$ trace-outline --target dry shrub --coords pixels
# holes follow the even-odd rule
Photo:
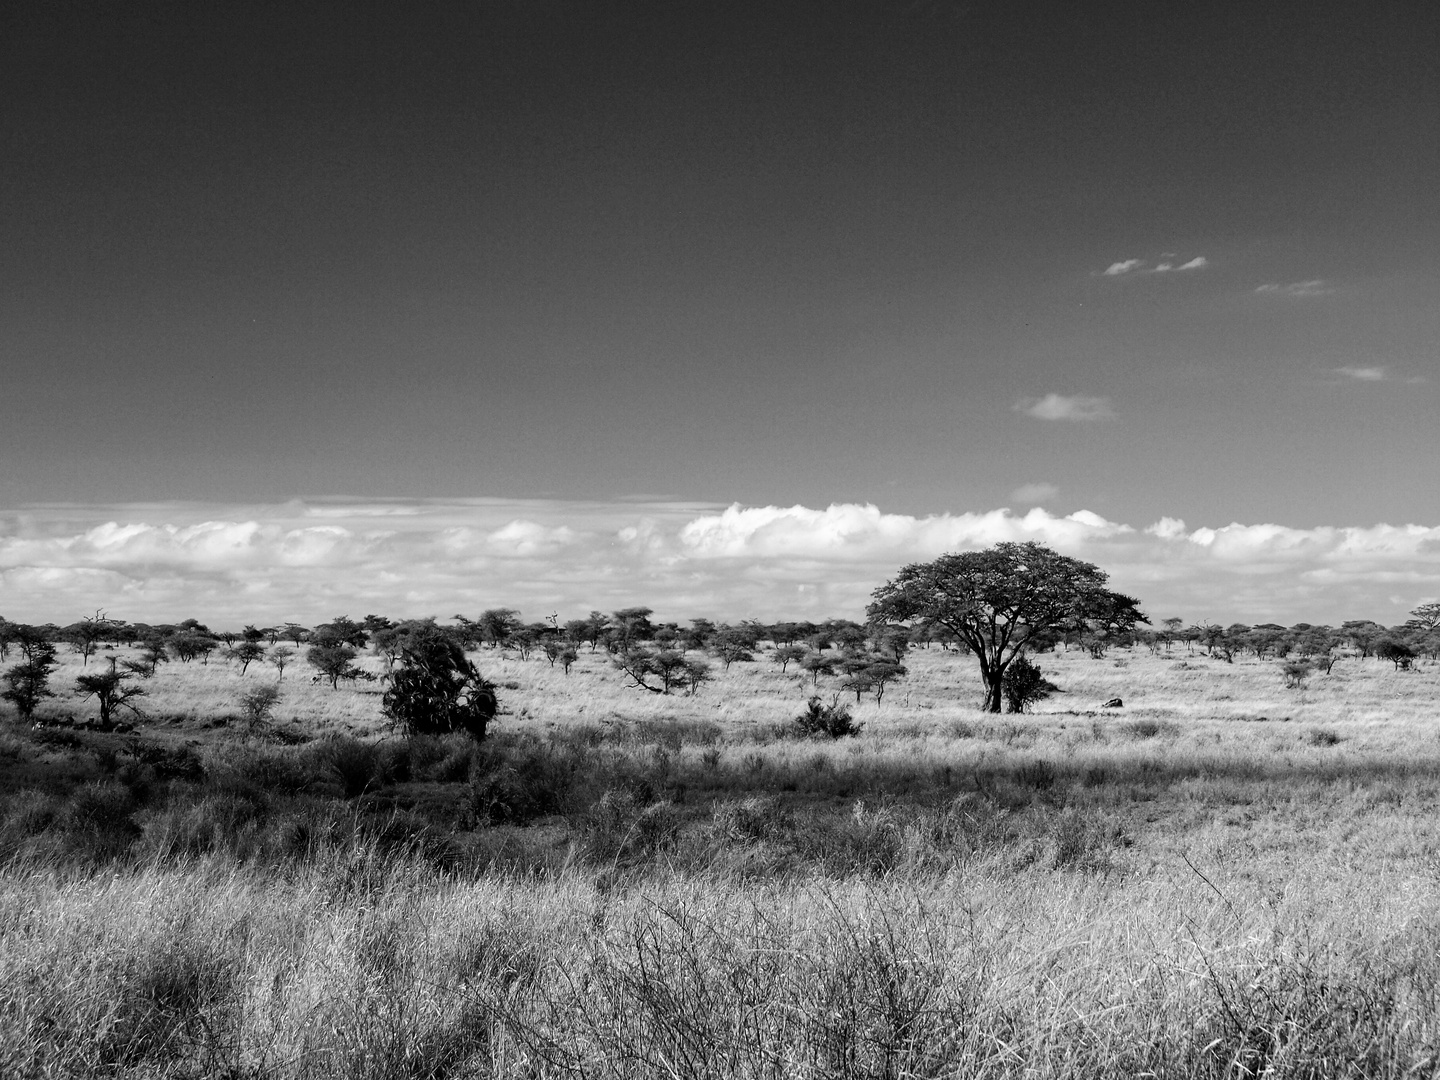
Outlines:
[[[522,824],[564,811],[583,760],[574,748],[528,736],[491,738],[474,751],[470,776],[471,803],[478,821],[495,824]]]
[[[95,1063],[103,1068],[190,1063],[203,1074],[216,1075],[232,1056],[233,1031],[239,1020],[239,963],[223,939],[218,941],[198,927],[183,922],[167,930],[160,939],[123,957],[109,988],[110,1011],[96,1032]]]
[[[1015,771],[1015,779],[1018,784],[1036,791],[1048,791],[1057,783],[1058,775],[1055,766],[1047,760],[1037,758],[1019,766]]]
[[[393,750],[376,743],[363,742],[350,736],[331,736],[306,748],[304,754],[315,776],[327,780],[338,787],[345,798],[352,799],[366,793],[379,790],[392,781],[396,764]]]
[[[594,805],[580,817],[577,829],[580,853],[590,863],[630,866],[655,858],[662,852],[672,847],[679,834],[680,817],[670,802],[650,802],[640,797],[630,788],[620,787],[605,790]]]
[[[717,838],[731,843],[752,844],[770,840],[788,831],[792,824],[792,817],[776,796],[766,795],[717,802],[712,809],[712,831]]]

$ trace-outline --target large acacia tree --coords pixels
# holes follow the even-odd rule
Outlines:
[[[977,658],[986,690],[984,709],[1001,712],[1004,672],[1032,641],[1059,627],[1100,619],[1111,629],[1125,630],[1147,620],[1134,599],[1106,589],[1107,575],[1095,565],[1059,554],[1036,542],[1004,543],[982,551],[944,555],[932,562],[905,566],[895,578],[876,589],[867,612],[872,626],[939,626],[966,643]]]

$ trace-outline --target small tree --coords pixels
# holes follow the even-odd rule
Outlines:
[[[115,659],[111,658],[109,672],[79,676],[76,682],[76,691],[82,694],[82,700],[95,696],[99,705],[101,725],[108,727],[112,722],[115,711],[123,706],[139,718],[144,714],[132,703],[133,699],[146,695],[143,687],[125,682],[126,673],[117,670]]]
[[[672,688],[686,680],[686,662],[683,654],[676,650],[655,650],[633,647],[615,658],[614,664],[634,682],[635,686],[655,693],[668,695]],[[659,680],[658,686],[652,680]]]
[[[756,644],[753,633],[744,627],[727,626],[719,627],[711,639],[710,647],[727,672],[732,663],[753,661],[754,657],[753,651]]]
[[[1291,689],[1302,689],[1313,670],[1312,663],[1307,660],[1300,659],[1296,660],[1288,660],[1283,663],[1281,669],[1285,687]]]
[[[273,709],[280,699],[280,693],[277,687],[262,686],[240,697],[240,706],[251,729],[260,727],[269,721]]]
[[[801,667],[812,678],[812,687],[818,687],[818,680],[821,675],[834,676],[836,672],[836,659],[822,652],[816,651],[807,654],[801,661]]]
[[[160,663],[168,662],[169,654],[166,649],[165,643],[160,637],[151,637],[143,643],[139,663],[134,665],[126,665],[146,679],[154,676]]]
[[[42,646],[31,650],[24,661],[8,670],[3,677],[9,688],[0,693],[0,697],[14,705],[23,721],[31,722],[35,710],[43,699],[55,696],[48,684],[50,674],[55,664],[54,646],[45,641]]]
[[[265,657],[265,647],[257,640],[246,640],[233,647],[232,654],[241,665],[241,675],[245,674],[250,664]]]
[[[806,647],[791,644],[778,646],[771,655],[772,660],[780,666],[783,675],[786,671],[789,663],[803,660],[807,653]]]
[[[283,681],[283,673],[295,654],[295,650],[286,646],[276,646],[269,653],[267,659],[277,670],[277,681]]]
[[[94,616],[87,616],[80,621],[65,628],[63,632],[75,651],[82,656],[82,666],[88,663],[88,659],[94,654],[101,640],[108,638],[116,632],[115,624],[108,618],[103,610],[97,610]]]
[[[317,670],[323,678],[328,679],[333,689],[338,688],[338,681],[342,678],[355,678],[359,671],[353,664],[357,654],[353,647],[345,644],[333,644],[329,645],[314,645],[307,650],[306,656],[307,662]]]
[[[1416,655],[1414,651],[1408,644],[1390,639],[1385,639],[1376,644],[1374,650],[1375,654],[1379,659],[1393,661],[1396,671],[1411,669]]]
[[[712,669],[709,661],[699,658],[685,660],[683,676],[690,696],[694,696],[702,684],[713,679]]]

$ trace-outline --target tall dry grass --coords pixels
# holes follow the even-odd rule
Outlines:
[[[386,732],[373,695],[287,678],[277,721],[312,740],[297,746],[229,719],[231,703],[257,679],[221,664],[162,667],[146,700],[154,719],[124,736],[56,727],[0,732],[0,1076],[267,1077],[609,1076],[1427,1076],[1440,1063],[1440,743],[1435,722],[1436,668],[1404,673],[1357,658],[1288,691],[1274,663],[1120,653],[1100,662],[1078,654],[1040,657],[1042,669],[1065,690],[1030,716],[985,716],[970,661],[932,651],[907,658],[911,677],[854,712],[862,734],[833,742],[797,738],[790,725],[812,688],[768,664],[737,665],[694,698],[646,695],[588,655],[573,672],[482,654],[507,708],[484,747],[453,739],[403,743]],[[46,705],[52,721],[77,707],[64,697]]]

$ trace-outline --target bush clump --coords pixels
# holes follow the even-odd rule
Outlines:
[[[482,677],[465,655],[461,644],[437,628],[432,632],[417,636],[403,652],[403,663],[391,675],[391,685],[382,698],[385,714],[407,735],[441,735],[453,732],[465,732],[478,741],[485,736],[487,727],[498,711],[495,685]]]
[[[833,698],[827,706],[818,695],[808,698],[805,712],[795,717],[794,724],[799,733],[805,738],[826,738],[835,739],[857,736],[863,725],[854,721],[847,706],[839,704],[838,698]]]
[[[492,824],[524,824],[562,811],[575,781],[579,758],[574,752],[558,744],[546,744],[534,738],[499,747],[488,743],[473,757],[470,778],[472,804],[478,820]]]
[[[1002,690],[1007,702],[1008,711],[1012,713],[1023,713],[1027,707],[1047,697],[1059,688],[1044,678],[1040,668],[1023,655],[1016,657],[1006,669],[1002,678]]]

